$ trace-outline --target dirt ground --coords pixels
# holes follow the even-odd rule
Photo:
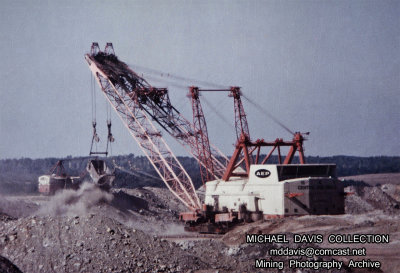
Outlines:
[[[398,255],[400,248],[400,214],[399,189],[396,184],[381,184],[374,187],[347,187],[346,214],[334,216],[313,216],[293,217],[263,221],[238,226],[223,236],[215,235],[211,236],[184,232],[183,224],[178,221],[178,214],[186,209],[164,188],[114,189],[110,192],[104,192],[90,184],[85,184],[79,191],[66,190],[53,196],[0,196],[0,255],[6,258],[14,264],[23,272],[215,272],[283,272],[278,269],[255,269],[255,259],[284,261],[285,265],[284,272],[317,272],[313,269],[288,268],[288,260],[294,258],[304,261],[329,261],[333,259],[344,262],[346,266],[351,259],[381,261],[381,268],[370,271],[346,267],[339,269],[323,270],[319,269],[318,272],[400,272],[400,259]],[[270,250],[282,248],[296,249],[311,247],[316,249],[327,248],[365,248],[365,256],[314,256],[308,258],[304,256],[271,256]],[[370,243],[366,244],[331,244],[327,239],[330,234],[389,234],[391,242],[383,244]],[[246,234],[285,234],[289,242],[256,244],[246,243]],[[292,234],[321,234],[324,238],[323,242],[294,242]]]

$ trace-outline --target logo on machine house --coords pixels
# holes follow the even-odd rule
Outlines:
[[[268,170],[264,169],[260,169],[256,171],[255,174],[257,177],[261,178],[265,178],[269,176],[270,176],[271,172]]]

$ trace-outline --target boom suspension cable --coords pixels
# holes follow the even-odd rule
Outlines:
[[[223,122],[234,130],[235,128],[236,127],[214,107],[211,103],[211,102],[206,99],[204,95],[201,100],[205,102],[205,103],[216,115],[216,116],[220,118]],[[220,104],[219,102],[218,105]]]
[[[162,71],[137,65],[133,64],[129,64],[131,66],[137,70],[145,71],[159,77],[166,77],[168,78],[191,83],[191,86],[194,82],[198,85],[203,85],[208,87],[221,88],[227,88],[227,86],[206,81],[192,78],[184,77],[177,75],[169,73],[166,73]]]
[[[258,104],[247,97],[243,94],[241,96],[247,100],[245,101],[247,101],[254,106],[257,110],[271,118],[272,120],[288,132],[292,135],[296,134],[295,133],[285,125],[269,112]]]
[[[179,88],[187,90],[188,86],[171,81],[168,80],[164,78],[157,78],[157,76],[151,75],[146,74],[146,78],[156,82],[162,83],[173,86],[177,88]],[[143,76],[143,73],[142,74]]]

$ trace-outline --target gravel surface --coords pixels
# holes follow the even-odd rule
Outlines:
[[[345,208],[345,212],[349,214],[357,214],[370,212],[376,210],[380,210],[388,214],[398,214],[400,211],[400,203],[389,194],[384,191],[385,187],[380,186],[368,187],[359,187],[351,186],[344,189],[351,194],[346,198]]]
[[[213,272],[278,272],[278,270],[254,270],[255,259],[271,259],[268,253],[269,249],[283,246],[278,244],[245,244],[245,233],[285,233],[291,239],[293,233],[320,233],[327,234],[331,232],[388,233],[400,242],[400,215],[398,207],[399,203],[387,193],[391,188],[382,186],[358,188],[349,187],[345,190],[355,193],[346,197],[346,215],[292,217],[249,224],[239,226],[222,237],[208,238],[199,237],[183,231],[183,225],[178,220],[179,212],[186,210],[172,195],[167,189],[159,188],[114,189],[110,192],[102,191],[92,185],[86,185],[77,191],[66,190],[52,197],[35,196],[3,197],[0,206],[0,254],[16,265],[23,272]],[[310,246],[318,248],[327,246],[290,242],[285,247],[296,248]],[[289,270],[286,265],[285,272],[316,272],[312,270]],[[287,261],[289,257],[271,257],[275,260]],[[351,272],[345,268],[341,272]],[[333,257],[324,257],[327,261]],[[7,264],[0,261],[0,266]]]

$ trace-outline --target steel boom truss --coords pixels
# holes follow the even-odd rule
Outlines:
[[[182,116],[178,110],[171,104],[167,88],[157,88],[153,87],[144,79],[139,76],[124,63],[118,60],[114,53],[111,43],[108,42],[104,53],[100,51],[96,42],[91,51],[91,55],[103,69],[112,83],[114,83],[127,92],[135,102],[150,118],[156,122],[190,152],[203,168],[208,168],[208,165],[202,156],[203,151],[198,149],[198,143],[201,142],[202,135],[198,133],[190,122]],[[214,179],[221,178],[228,164],[229,160],[220,150],[210,143],[210,151],[213,168],[211,172]]]
[[[143,102],[149,99],[158,105],[163,102],[170,105],[168,96],[165,96],[168,90],[154,88],[128,68],[122,66],[113,53],[112,46],[109,42],[104,53],[100,51],[97,43],[93,43],[90,55],[86,53],[85,58],[91,70],[103,93],[121,119],[123,123],[129,131],[153,166],[163,181],[173,194],[189,208],[195,210],[202,208],[191,179],[169,147],[162,137],[161,133],[157,129],[151,121],[157,116],[166,117],[161,121],[157,121],[164,129],[173,128],[178,125],[172,120],[168,119],[167,113],[160,107],[155,107],[150,111],[144,107]],[[166,122],[170,122],[169,126],[163,126]],[[157,100],[165,98],[162,102]]]

